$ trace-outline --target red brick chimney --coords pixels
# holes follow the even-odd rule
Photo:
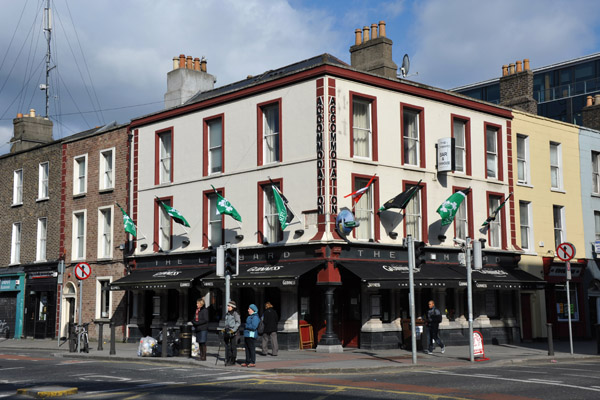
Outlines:
[[[537,115],[537,102],[533,97],[533,73],[529,67],[529,59],[525,59],[522,64],[521,61],[502,66],[502,75],[499,81],[500,89],[500,105],[517,109]]]
[[[379,24],[372,24],[370,28],[365,25],[362,30],[358,29],[355,30],[355,44],[350,47],[351,59],[351,63],[352,67],[391,78],[397,78],[397,72],[398,68],[392,59],[392,40],[386,37],[385,30],[385,22],[380,20]]]

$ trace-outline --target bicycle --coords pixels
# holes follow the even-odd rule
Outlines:
[[[79,345],[79,352],[89,353],[89,341],[88,326],[93,322],[88,322],[81,325],[73,325],[73,329],[72,333],[70,337],[70,345],[69,347],[72,352],[77,352],[78,347]]]
[[[0,320],[0,337],[3,338],[8,339],[10,335],[10,328],[6,322],[5,320]]]

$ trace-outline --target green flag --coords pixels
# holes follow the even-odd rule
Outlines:
[[[235,208],[232,206],[230,202],[219,194],[213,186],[213,189],[218,198],[218,201],[216,206],[217,210],[217,214],[224,214],[229,215],[237,221],[242,222],[242,218]]]
[[[489,223],[495,220],[498,214],[508,200],[512,195],[512,193],[510,193],[507,197],[494,211],[483,223],[482,226],[483,227],[487,226]]]
[[[133,221],[119,204],[117,202],[117,205],[120,209],[122,211],[123,217],[124,228],[125,232],[129,233],[135,237],[137,237],[136,234],[136,227]]]
[[[180,212],[166,204],[160,200],[159,201],[161,205],[164,209],[171,217],[174,221],[185,226],[186,227],[190,227],[189,223],[187,221]]]
[[[470,190],[470,188],[468,189],[460,190],[451,195],[450,197],[439,206],[436,212],[441,216],[442,220],[441,224],[444,226],[448,225],[452,223],[460,205],[463,201]]]
[[[274,185],[272,185],[274,199],[278,214],[278,218],[281,225],[281,229],[284,230],[287,226],[293,219],[294,215],[290,209],[287,204],[287,199],[280,193],[278,188]]]

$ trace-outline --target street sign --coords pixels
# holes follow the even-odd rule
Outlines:
[[[89,264],[85,262],[81,262],[76,265],[75,270],[75,274],[76,278],[80,280],[84,280],[88,278],[90,276],[91,272],[91,268]]]
[[[561,259],[563,261],[570,261],[574,257],[576,252],[573,244],[568,242],[563,242],[557,247],[556,251],[557,257]]]

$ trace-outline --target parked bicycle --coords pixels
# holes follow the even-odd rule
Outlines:
[[[78,347],[79,345],[79,352],[89,353],[89,339],[88,326],[93,322],[88,322],[81,325],[72,324],[71,327],[69,349],[72,352],[77,352]]]
[[[3,338],[8,339],[10,335],[10,328],[6,322],[5,320],[0,320],[0,337]]]

